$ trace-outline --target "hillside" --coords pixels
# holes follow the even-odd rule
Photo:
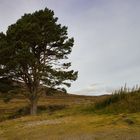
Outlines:
[[[0,140],[28,140],[32,139],[37,140],[139,140],[140,136],[140,113],[138,110],[134,112],[124,110],[124,113],[121,109],[116,112],[110,110],[114,110],[114,104],[117,104],[121,102],[125,102],[126,105],[130,104],[132,100],[136,99],[133,103],[135,102],[139,103],[139,94],[134,94],[130,93],[127,95],[125,95],[127,98],[120,98],[118,100],[111,102],[105,106],[98,108],[97,104],[103,105],[103,103],[110,99],[115,98],[113,97],[117,95],[95,97],[85,96],[66,95],[60,96],[47,96],[40,99],[39,104],[39,110],[38,115],[33,117],[28,115],[28,102],[23,99],[15,99],[6,104],[1,100],[0,103],[0,115],[1,113],[0,120],[1,118],[0,127]],[[123,104],[117,105],[120,109],[123,105]],[[128,96],[129,96],[131,100],[128,100]],[[109,107],[110,111],[107,110]]]

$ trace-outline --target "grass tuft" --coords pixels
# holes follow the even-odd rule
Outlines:
[[[140,112],[140,87],[136,86],[138,87],[131,88],[133,89],[127,89],[126,87],[119,89],[121,90],[116,91],[111,95],[110,96],[106,96],[105,98],[101,100],[97,100],[94,107],[95,110],[101,110],[107,113],[119,113],[126,112],[133,113]]]

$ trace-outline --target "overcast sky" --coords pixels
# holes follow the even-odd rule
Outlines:
[[[55,16],[59,17],[59,22],[64,25],[68,26],[68,31],[70,38],[72,35],[75,39],[75,45],[71,54],[70,59],[72,62],[72,68],[79,71],[79,77],[77,81],[73,83],[71,88],[68,91],[72,93],[90,95],[94,95],[110,93],[113,89],[117,89],[127,83],[128,86],[132,87],[133,85],[140,84],[140,0],[0,0],[0,33],[1,31],[5,32],[10,24],[14,23],[25,13],[29,13],[47,7],[55,11]]]

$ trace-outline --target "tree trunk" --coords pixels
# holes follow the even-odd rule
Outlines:
[[[32,115],[36,115],[37,113],[37,101],[38,100],[34,99],[31,101],[30,108],[30,114]]]

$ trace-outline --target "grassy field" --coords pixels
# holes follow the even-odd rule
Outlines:
[[[6,104],[0,99],[0,120],[1,118],[0,127],[0,140],[32,140],[30,139],[37,140],[140,140],[140,112],[123,112],[113,113],[101,111],[95,111],[95,109],[92,109],[94,105],[100,102],[98,100],[103,101],[110,97],[106,96],[96,97],[78,96],[49,96],[42,98],[39,102],[39,112],[37,116],[30,116],[28,115],[22,116],[25,109],[28,104],[26,100],[21,99],[17,99],[13,100]]]

